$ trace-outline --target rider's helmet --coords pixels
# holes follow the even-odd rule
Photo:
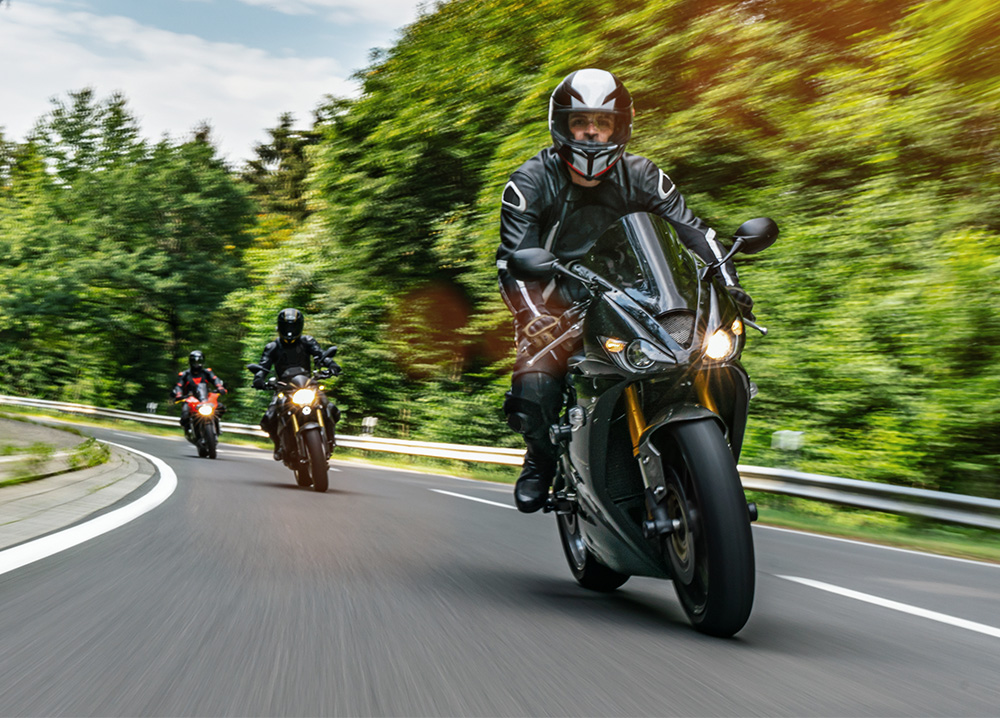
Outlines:
[[[204,367],[204,362],[205,362],[203,353],[199,350],[195,350],[189,353],[189,366],[192,371],[201,371]]]
[[[298,340],[302,332],[304,325],[304,316],[299,310],[292,308],[286,308],[279,312],[277,320],[277,328],[280,340],[285,343],[291,344]]]
[[[549,126],[554,148],[573,170],[587,180],[599,178],[609,170],[621,157],[631,136],[633,112],[632,97],[623,84],[611,72],[594,68],[575,71],[562,80],[552,93],[549,105]],[[576,139],[571,128],[571,119],[578,121],[581,114],[596,115],[592,119],[600,126],[611,128],[610,138],[604,142],[594,139]]]

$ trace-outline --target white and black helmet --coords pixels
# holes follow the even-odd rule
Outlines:
[[[610,72],[593,68],[575,71],[562,80],[552,93],[549,105],[549,126],[554,148],[573,170],[587,180],[597,179],[608,171],[623,155],[632,131],[633,106],[631,95],[620,81]],[[570,129],[570,116],[579,113],[598,113],[606,116],[613,121],[613,129],[608,142],[575,139]]]

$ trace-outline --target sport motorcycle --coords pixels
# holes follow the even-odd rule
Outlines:
[[[564,330],[534,356],[561,349],[569,352],[564,408],[549,437],[558,448],[558,468],[544,511],[555,513],[561,542],[572,573],[581,586],[598,591],[613,591],[634,574],[672,580],[686,615],[697,630],[713,636],[732,636],[747,623],[754,599],[755,567],[751,523],[757,516],[756,506],[747,502],[737,469],[753,386],[740,362],[748,327],[768,332],[740,314],[718,271],[736,253],[753,254],[770,246],[778,236],[778,226],[769,218],[752,219],[738,228],[727,256],[708,264],[685,247],[670,224],[654,215],[635,212],[613,223],[576,261],[561,261],[542,247],[516,251],[506,265],[515,279],[580,283],[586,290],[561,320]]]

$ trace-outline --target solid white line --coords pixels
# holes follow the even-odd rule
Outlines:
[[[149,437],[139,434],[131,434],[119,432],[111,432],[115,435],[131,439],[148,440]]]
[[[428,489],[437,493],[464,499],[498,507],[516,510],[516,507],[475,497],[460,494],[438,489]]]
[[[20,545],[0,552],[0,575],[53,555],[120,527],[135,519],[160,505],[173,493],[177,485],[177,477],[173,470],[161,459],[136,449],[111,442],[105,442],[143,457],[155,465],[161,477],[152,490],[134,502],[79,525]]]
[[[1000,639],[1000,628],[978,623],[898,602],[809,579],[799,577],[778,575],[780,578],[853,599],[953,626],[976,632]]]
[[[773,526],[757,524],[754,528],[797,534],[817,538],[869,547],[921,556],[925,556],[963,563],[985,566],[993,568],[1000,568],[1000,564],[977,560],[944,555],[868,542],[821,534]]]

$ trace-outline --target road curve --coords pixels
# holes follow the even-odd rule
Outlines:
[[[634,578],[612,596],[578,589],[564,563],[553,519],[513,511],[509,487],[338,462],[326,495],[298,489],[287,472],[262,451],[223,445],[217,461],[198,459],[189,443],[177,440],[93,429],[93,434],[159,457],[177,474],[177,489],[162,505],[113,531],[0,576],[0,715],[45,716],[523,716],[765,715],[770,716],[1000,715],[1000,619],[1000,567],[755,527],[759,593],[747,628],[730,641],[702,637],[690,628],[668,582]]]

